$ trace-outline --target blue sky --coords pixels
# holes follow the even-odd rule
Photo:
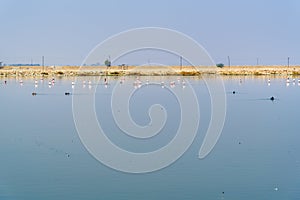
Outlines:
[[[105,1],[89,0],[53,0],[49,1],[29,0],[24,1],[14,0],[0,0],[0,61],[7,63],[30,63],[32,59],[34,63],[41,63],[41,56],[45,56],[47,65],[80,65],[91,49],[96,45],[110,36],[129,29],[150,26],[170,28],[187,34],[206,48],[216,63],[227,63],[227,56],[231,57],[232,64],[255,64],[258,57],[261,64],[286,64],[289,55],[291,64],[300,64],[300,0],[253,0],[249,1],[231,0],[209,0],[205,1],[199,0],[153,0],[149,1],[135,0],[109,0]]]

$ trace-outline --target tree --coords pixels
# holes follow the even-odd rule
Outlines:
[[[225,67],[224,66],[224,64],[223,63],[219,63],[215,65],[218,67],[221,68]]]
[[[111,61],[108,59],[106,59],[104,63],[107,67],[111,67]]]

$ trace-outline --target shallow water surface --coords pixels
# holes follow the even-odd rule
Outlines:
[[[198,152],[209,124],[211,115],[210,98],[204,79],[184,77],[147,77],[139,77],[142,87],[137,87],[129,103],[131,117],[138,124],[142,126],[149,124],[148,108],[154,104],[161,104],[168,114],[166,123],[159,134],[149,139],[137,139],[122,133],[114,121],[111,111],[110,102],[116,78],[108,77],[109,84],[105,85],[102,78],[96,85],[96,78],[86,78],[85,84],[77,81],[73,87],[83,87],[83,93],[72,93],[72,83],[75,79],[57,79],[54,84],[39,80],[35,87],[35,79],[27,79],[21,84],[19,79],[0,79],[0,181],[0,199],[45,199],[148,199],[258,199],[300,199],[300,154],[299,116],[300,86],[297,79],[288,85],[285,78],[272,78],[269,83],[265,78],[242,77],[224,78],[225,91],[227,98],[227,108],[225,125],[218,142],[211,153],[203,159],[198,159]],[[184,90],[182,82],[183,78],[192,85],[198,98],[201,118],[197,135],[192,145],[184,155],[173,164],[161,170],[144,174],[132,174],[120,172],[105,166],[90,155],[80,140],[74,124],[72,110],[72,95],[92,95],[90,91],[96,87],[95,100],[95,108],[98,120],[109,139],[122,148],[135,152],[148,152],[163,147],[174,137],[180,122],[180,106],[168,84],[174,80],[175,86]],[[126,77],[123,83],[135,87],[136,77]],[[159,83],[145,85],[147,79]],[[272,96],[276,97],[274,101],[269,100]],[[160,87],[163,81],[166,87]],[[71,95],[64,95],[69,91]],[[31,95],[36,92],[36,96]]]

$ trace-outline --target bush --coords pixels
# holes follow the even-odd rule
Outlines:
[[[120,75],[120,73],[116,71],[111,72],[108,74],[112,75],[116,75],[114,76]]]
[[[111,67],[111,61],[107,59],[106,59],[104,63],[107,67]]]
[[[184,71],[180,72],[180,75],[185,76],[194,76],[201,75],[200,72],[196,71]]]
[[[57,72],[54,73],[58,75],[63,75],[65,73],[61,71],[57,71]]]
[[[216,64],[217,67],[222,68],[224,67],[224,64],[222,63],[218,63],[220,64]]]

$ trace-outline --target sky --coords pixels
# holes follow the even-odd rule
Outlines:
[[[183,33],[191,37],[204,47],[216,63],[227,63],[227,57],[230,56],[232,65],[255,65],[258,57],[259,64],[272,65],[281,65],[287,63],[287,57],[290,57],[290,64],[300,64],[300,1],[296,0],[205,0],[78,0],[26,0],[22,1],[16,0],[0,0],[0,60],[7,64],[18,63],[41,63],[41,57],[45,56],[45,65],[80,65],[88,54],[95,46],[109,37],[125,30],[143,27],[160,27],[172,29]]]

